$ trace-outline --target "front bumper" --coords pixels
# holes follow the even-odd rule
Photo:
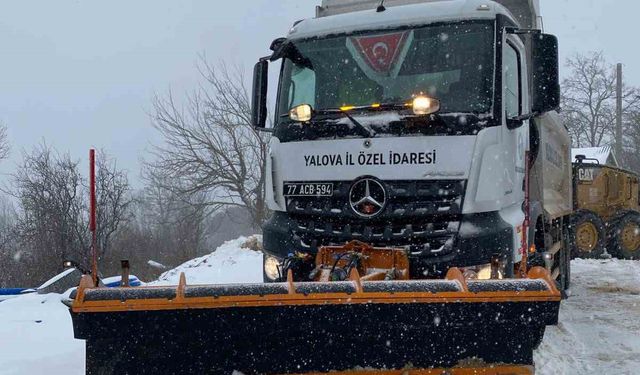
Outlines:
[[[490,263],[493,255],[500,254],[510,261],[512,252],[514,234],[512,226],[505,222],[497,212],[462,215],[456,233],[451,235],[444,245],[437,249],[429,245],[426,239],[424,243],[417,241],[415,234],[410,228],[400,231],[389,237],[375,235],[375,231],[367,228],[368,222],[361,223],[363,230],[349,232],[320,230],[305,227],[301,229],[300,221],[293,216],[283,212],[276,212],[263,228],[264,252],[283,259],[296,251],[315,254],[320,246],[341,245],[352,240],[359,240],[378,247],[402,247],[410,250],[411,272],[414,277],[421,275],[426,277],[443,276],[450,267],[465,267]]]

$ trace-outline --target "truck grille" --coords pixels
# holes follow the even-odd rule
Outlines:
[[[380,246],[408,247],[412,250],[435,256],[451,253],[460,227],[463,197],[466,181],[383,181],[387,194],[387,205],[381,214],[373,219],[364,219],[359,217],[351,210],[349,202],[349,192],[352,182],[334,182],[334,195],[330,197],[295,197],[287,198],[287,210],[291,219],[290,230],[306,245],[312,247],[344,243],[351,240],[358,240]]]

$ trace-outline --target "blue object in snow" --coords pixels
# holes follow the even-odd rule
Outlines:
[[[0,295],[19,295],[23,293],[25,291],[30,290],[32,289],[22,288],[3,288],[5,289],[0,288]]]
[[[117,276],[115,277],[110,277],[102,280],[105,287],[112,288],[119,287],[121,283],[121,277]],[[135,287],[140,286],[142,285],[141,281],[135,276],[134,277],[133,275],[129,277],[129,284],[131,287]]]
[[[26,288],[0,288],[0,302],[10,299],[18,297],[25,294],[34,293],[36,289]]]

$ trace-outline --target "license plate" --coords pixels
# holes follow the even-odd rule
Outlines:
[[[284,183],[284,196],[295,197],[311,196],[324,197],[333,195],[333,183]]]

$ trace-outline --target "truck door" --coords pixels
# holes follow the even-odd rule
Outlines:
[[[526,167],[525,155],[529,148],[529,120],[517,121],[522,114],[529,112],[529,102],[526,93],[528,93],[528,86],[526,71],[526,48],[520,39],[514,35],[504,35],[502,41],[502,112],[503,116],[502,137],[502,145],[505,154],[504,161],[504,179],[505,203],[509,204],[520,213],[524,196],[524,182]],[[517,262],[521,259],[520,249],[524,232],[519,225],[514,237],[513,254],[513,260]],[[515,126],[511,125],[515,122]]]
[[[503,40],[503,80],[502,101],[505,126],[503,126],[503,144],[506,152],[510,155],[505,164],[505,181],[511,182],[510,187],[512,198],[512,203],[520,203],[524,198],[524,193],[522,189],[525,171],[525,154],[529,147],[529,120],[523,121],[521,125],[511,129],[505,124],[509,120],[515,119],[524,114],[529,112],[529,102],[527,94],[528,90],[525,46],[516,35],[506,35]]]

